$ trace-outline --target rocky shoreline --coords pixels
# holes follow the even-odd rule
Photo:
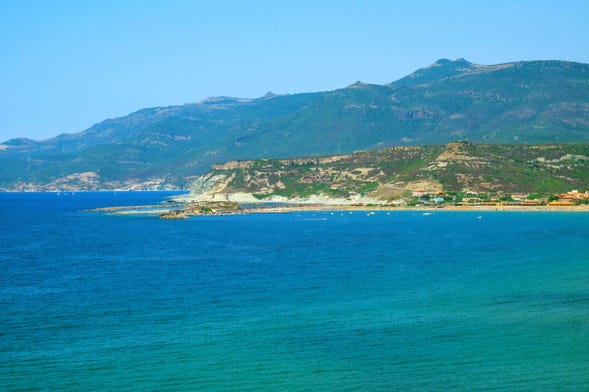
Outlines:
[[[219,202],[200,202],[192,201],[188,203],[175,202],[165,202],[165,204],[130,206],[116,206],[82,210],[81,212],[91,212],[106,213],[118,215],[148,214],[156,215],[165,220],[177,220],[186,219],[192,216],[224,215],[244,213],[238,203],[225,201]]]

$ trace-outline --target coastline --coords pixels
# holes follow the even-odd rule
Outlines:
[[[565,206],[545,205],[458,205],[450,204],[407,206],[399,206],[381,203],[376,204],[366,200],[360,201],[354,201],[338,199],[316,198],[289,200],[281,200],[265,201],[245,199],[237,200],[229,200],[219,197],[214,200],[204,200],[193,195],[178,195],[157,204],[139,204],[124,206],[112,206],[81,210],[81,212],[90,212],[105,213],[115,215],[143,215],[158,216],[162,219],[186,219],[193,216],[218,216],[260,214],[269,214],[322,211],[345,212],[361,211],[370,213],[379,211],[394,212],[421,212],[427,215],[437,212],[589,212],[589,204],[569,205]]]
[[[589,212],[589,205],[567,206],[479,206],[458,206],[426,207],[422,206],[414,207],[379,206],[361,205],[317,205],[282,205],[264,206],[248,207],[241,210],[245,213],[283,213],[305,211],[388,211],[386,212],[399,211],[438,212],[506,212]]]
[[[474,204],[468,205],[457,205],[449,203],[432,205],[424,205],[412,206],[387,204],[384,200],[366,197],[359,197],[355,199],[331,198],[324,195],[315,195],[305,198],[296,198],[290,199],[274,196],[263,200],[257,199],[250,193],[218,193],[188,194],[171,198],[174,202],[187,205],[194,203],[234,203],[240,206],[239,213],[283,213],[303,211],[415,211],[431,212],[444,211],[466,212],[470,211],[487,212],[589,212],[589,204],[565,205],[511,205],[507,204],[487,205]]]
[[[349,212],[374,212],[378,211],[393,212],[421,212],[429,214],[436,212],[561,212],[589,212],[589,205],[565,206],[455,206],[432,207],[430,206],[402,207],[378,205],[346,205],[324,204],[278,204],[268,205],[260,204],[253,206],[241,206],[238,210],[229,212],[224,211],[205,213],[195,213],[187,212],[186,205],[184,209],[178,205],[174,205],[179,208],[171,209],[163,205],[129,206],[117,206],[84,210],[81,212],[89,212],[106,213],[114,215],[151,215],[158,216],[163,219],[184,219],[194,216],[217,216],[263,214],[278,214],[298,212],[324,212],[328,211]]]

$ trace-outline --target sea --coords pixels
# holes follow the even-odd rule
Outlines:
[[[174,195],[168,192],[0,193],[0,391],[589,391],[589,212],[508,212],[330,211],[195,217],[174,222],[146,214],[126,215],[82,211],[89,208],[158,203]]]

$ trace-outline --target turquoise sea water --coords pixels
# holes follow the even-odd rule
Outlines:
[[[162,201],[163,193],[130,193],[24,194],[0,194],[0,390],[82,391],[99,390],[309,391],[416,391],[439,390],[474,391],[589,391],[589,213],[435,212],[431,217],[415,212],[302,213],[193,218],[185,221],[164,221],[148,216],[122,216],[78,212],[84,208]]]

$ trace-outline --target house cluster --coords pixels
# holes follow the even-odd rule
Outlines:
[[[558,199],[550,202],[549,205],[558,206],[569,206],[577,204],[585,200],[589,200],[589,189],[583,193],[576,190],[572,190],[572,191],[565,193],[557,195]]]
[[[535,198],[529,198],[529,194],[521,193],[514,193],[510,195],[493,196],[490,198],[484,195],[480,195],[474,191],[466,192],[464,196],[454,204],[461,206],[470,206],[474,205],[487,206],[535,206],[547,204],[551,206],[570,206],[578,204],[585,200],[589,200],[589,190],[581,193],[577,189],[572,191],[556,195],[552,197],[543,199]],[[448,200],[448,194],[441,190],[434,191],[430,191],[423,189],[416,189],[412,191],[412,196],[416,198],[428,198],[436,203],[440,203]]]
[[[418,188],[412,191],[412,196],[415,197],[427,197],[425,196],[432,197],[446,197],[447,195],[443,190],[431,191],[422,188]]]

